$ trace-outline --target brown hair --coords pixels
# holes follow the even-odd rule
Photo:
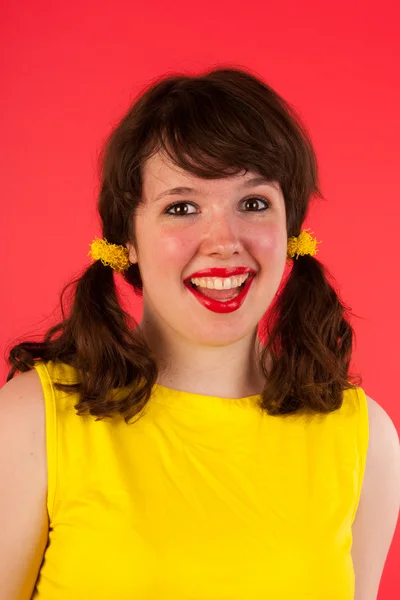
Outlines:
[[[104,238],[115,244],[134,243],[133,218],[142,196],[142,164],[161,148],[179,166],[192,174],[205,178],[219,178],[235,174],[244,169],[253,170],[280,184],[284,196],[288,237],[299,235],[312,196],[323,197],[319,188],[317,160],[306,128],[293,108],[259,77],[242,68],[217,68],[195,76],[176,74],[153,81],[136,100],[107,140],[101,159],[102,176],[98,205]],[[119,302],[112,269],[97,261],[64,288],[60,298],[62,321],[48,330],[42,342],[24,342],[12,347],[8,359],[11,366],[7,381],[16,373],[32,369],[36,360],[64,362],[76,368],[80,379],[73,385],[56,384],[59,389],[80,392],[76,408],[78,414],[89,413],[101,419],[120,413],[127,422],[146,405],[159,372],[149,347]],[[261,407],[272,415],[290,414],[303,410],[326,414],[341,407],[344,390],[360,385],[361,378],[353,385],[348,372],[352,351],[354,332],[345,315],[346,309],[329,280],[327,270],[314,256],[306,255],[294,260],[289,274],[259,326],[265,343],[260,356],[261,368],[265,378]],[[142,295],[142,283],[138,264],[132,264],[123,276],[137,294]],[[67,317],[63,307],[64,294],[73,285],[73,300]],[[108,392],[118,388],[118,398]]]

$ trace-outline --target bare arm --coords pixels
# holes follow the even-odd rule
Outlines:
[[[18,375],[0,389],[0,578],[0,599],[5,600],[27,600],[31,598],[48,538],[48,523],[46,502],[47,494],[47,473],[45,443],[45,412],[42,388],[36,370]]]
[[[384,409],[371,398],[367,396],[370,428],[370,438],[364,479],[359,506],[353,526],[353,542],[352,555],[355,571],[355,600],[376,600],[380,582],[386,560],[395,531],[399,513],[400,501],[400,450],[398,434],[392,421]]]

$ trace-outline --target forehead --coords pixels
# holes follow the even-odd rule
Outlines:
[[[191,174],[183,170],[174,163],[171,160],[164,152],[159,151],[148,159],[144,164],[142,172],[143,174],[143,184],[153,186],[166,181],[168,182],[171,178],[179,178],[196,179]]]
[[[143,183],[143,190],[145,195],[156,196],[170,188],[177,186],[185,186],[205,190],[217,187],[223,187],[244,183],[250,180],[254,180],[256,184],[267,183],[279,189],[279,182],[264,181],[259,172],[245,169],[234,175],[216,179],[208,179],[199,177],[181,168],[177,165],[163,152],[159,151],[148,159],[144,164],[142,169]]]

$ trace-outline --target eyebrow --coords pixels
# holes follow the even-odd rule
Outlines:
[[[155,198],[155,202],[157,202],[164,197],[169,195],[200,194],[201,192],[195,188],[180,186],[165,190],[161,193]],[[262,176],[258,176],[251,178],[244,181],[238,186],[242,188],[247,188],[259,186],[264,185],[270,185],[277,189],[277,183]]]

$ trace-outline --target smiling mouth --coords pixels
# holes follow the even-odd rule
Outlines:
[[[256,274],[252,274],[252,276],[246,278],[243,284],[235,288],[227,289],[218,289],[202,288],[198,285],[194,285],[189,280],[185,281],[185,285],[190,293],[204,308],[214,313],[223,314],[233,313],[241,308],[246,299]]]

